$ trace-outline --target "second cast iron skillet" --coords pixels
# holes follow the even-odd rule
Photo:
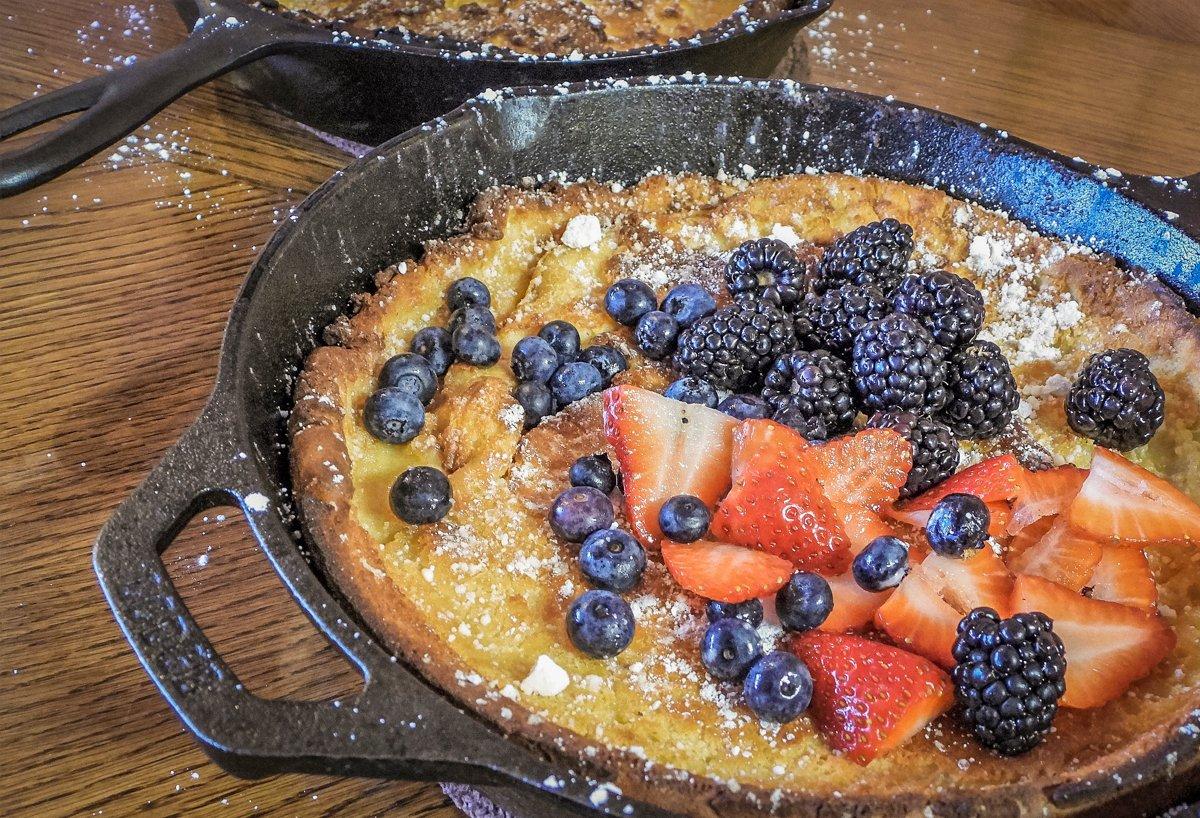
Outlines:
[[[0,155],[0,198],[20,192],[57,176],[125,136],[171,102],[197,86],[235,69],[232,81],[266,106],[318,129],[359,142],[375,144],[446,112],[484,89],[692,71],[766,77],[780,62],[799,29],[826,11],[834,0],[791,0],[786,10],[759,21],[735,16],[691,38],[662,45],[575,60],[524,55],[502,49],[481,50],[479,46],[391,34],[356,36],[331,23],[276,13],[240,0],[173,0],[177,10],[192,30],[187,40],[166,53],[35,98],[0,113],[0,140],[70,113],[83,112],[78,118],[25,148]]]

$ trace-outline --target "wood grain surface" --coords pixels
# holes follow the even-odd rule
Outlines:
[[[295,124],[258,107],[220,81],[171,106],[131,139],[42,188],[0,202],[0,472],[4,476],[0,518],[0,811],[14,815],[226,814],[451,816],[457,814],[435,785],[289,776],[250,782],[231,777],[207,760],[160,698],[116,629],[93,578],[91,541],[108,515],[195,417],[212,383],[225,314],[253,257],[291,208],[348,157]],[[982,121],[1067,153],[1130,172],[1179,175],[1200,170],[1200,4],[1193,0],[839,0],[836,12],[798,40],[816,81],[895,96]],[[216,509],[192,523],[165,559],[196,617],[250,689],[263,695],[320,698],[354,694],[358,680],[300,614],[231,511]],[[0,107],[179,43],[184,29],[164,0],[62,0],[56,3],[0,0]]]

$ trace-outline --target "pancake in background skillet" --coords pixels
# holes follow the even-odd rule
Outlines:
[[[323,19],[343,20],[361,29],[406,31],[429,37],[445,37],[460,43],[484,43],[530,54],[567,56],[632,50],[691,37],[736,14],[749,19],[763,19],[787,7],[779,0],[751,0],[745,4],[734,0],[645,0],[633,3],[622,0],[577,0],[565,3],[552,0],[485,0],[478,2],[433,0],[393,3],[358,0],[280,0],[280,7],[288,11],[303,12]]]

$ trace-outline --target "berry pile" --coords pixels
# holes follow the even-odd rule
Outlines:
[[[614,346],[599,344],[582,348],[578,330],[569,322],[557,320],[544,325],[536,335],[523,338],[514,346],[511,357],[511,368],[518,383],[512,394],[524,410],[526,430],[535,427],[546,417],[577,401],[608,387],[615,376],[629,367],[624,354]]]
[[[837,240],[817,263],[812,254],[799,255],[785,243],[768,237],[745,242],[733,251],[726,262],[725,280],[732,302],[718,309],[714,298],[694,282],[678,286],[658,305],[648,284],[625,278],[608,289],[604,305],[615,320],[633,328],[635,342],[650,359],[669,360],[680,376],[665,393],[672,398],[724,410],[738,418],[767,417],[791,426],[811,440],[827,439],[850,430],[858,413],[911,416],[899,427],[917,450],[918,464],[904,493],[913,496],[952,472],[958,457],[958,440],[996,437],[1008,426],[1020,399],[1007,361],[994,344],[976,339],[985,319],[983,297],[970,281],[943,270],[909,270],[914,246],[911,228],[891,218],[859,227]]]

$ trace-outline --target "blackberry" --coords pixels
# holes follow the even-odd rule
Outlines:
[[[980,340],[968,345],[950,359],[946,368],[946,389],[950,398],[937,415],[960,439],[982,439],[996,437],[1009,423],[1020,399],[1015,380],[1007,360],[997,345],[989,341]]]
[[[774,298],[741,297],[732,304],[698,320],[680,334],[673,362],[680,374],[695,376],[721,390],[739,391],[760,383],[762,374],[776,358],[795,349],[797,344],[792,318]]]
[[[1149,360],[1141,353],[1131,349],[1121,348],[1108,350],[1091,356],[1069,391],[1065,405],[1066,417],[1072,429],[1102,446],[1120,451],[1125,451],[1147,444],[1164,420],[1164,392],[1149,367]]]
[[[826,350],[792,352],[777,359],[765,377],[762,396],[770,408],[772,418],[794,428],[809,439],[825,439],[847,431],[851,428],[856,412],[848,370],[844,362]]]
[[[978,290],[970,281],[946,271],[936,270],[903,276],[892,296],[892,305],[896,311],[912,315],[929,331],[935,342],[948,349],[953,349],[970,343],[982,327],[984,318],[984,301]]]
[[[805,303],[804,314],[811,326],[812,337],[818,346],[846,358],[852,350],[854,339],[867,322],[883,318],[893,310],[884,294],[876,287],[870,284],[862,286],[846,283],[830,289]]]
[[[894,314],[867,323],[856,337],[852,352],[852,372],[856,391],[862,408],[867,412],[895,410],[904,411],[936,411],[944,405],[948,397],[944,384],[946,376],[945,352],[915,318],[901,313]]]
[[[913,466],[900,493],[901,498],[912,497],[941,482],[956,471],[960,458],[959,443],[947,425],[938,420],[911,412],[880,412],[872,416],[868,425],[875,428],[894,429],[911,443],[913,452]]]
[[[818,290],[823,290],[848,281],[859,285],[874,284],[886,294],[891,292],[904,274],[914,248],[911,227],[891,218],[861,226],[838,239],[821,259],[820,277],[816,283]]]
[[[801,259],[786,242],[769,238],[759,238],[744,243],[734,250],[726,265],[726,279],[729,291],[733,296],[760,293],[773,286],[777,290],[784,305],[789,306],[801,302],[808,291],[815,273],[815,262],[808,256]]]
[[[1002,755],[1013,756],[1027,752],[1041,742],[1050,729],[1065,688],[1066,659],[1062,640],[1054,633],[1052,621],[1043,613],[1019,613],[1004,620],[991,608],[975,608],[960,621],[952,652],[956,665],[952,673],[957,700],[962,708],[962,717],[980,744]]]

